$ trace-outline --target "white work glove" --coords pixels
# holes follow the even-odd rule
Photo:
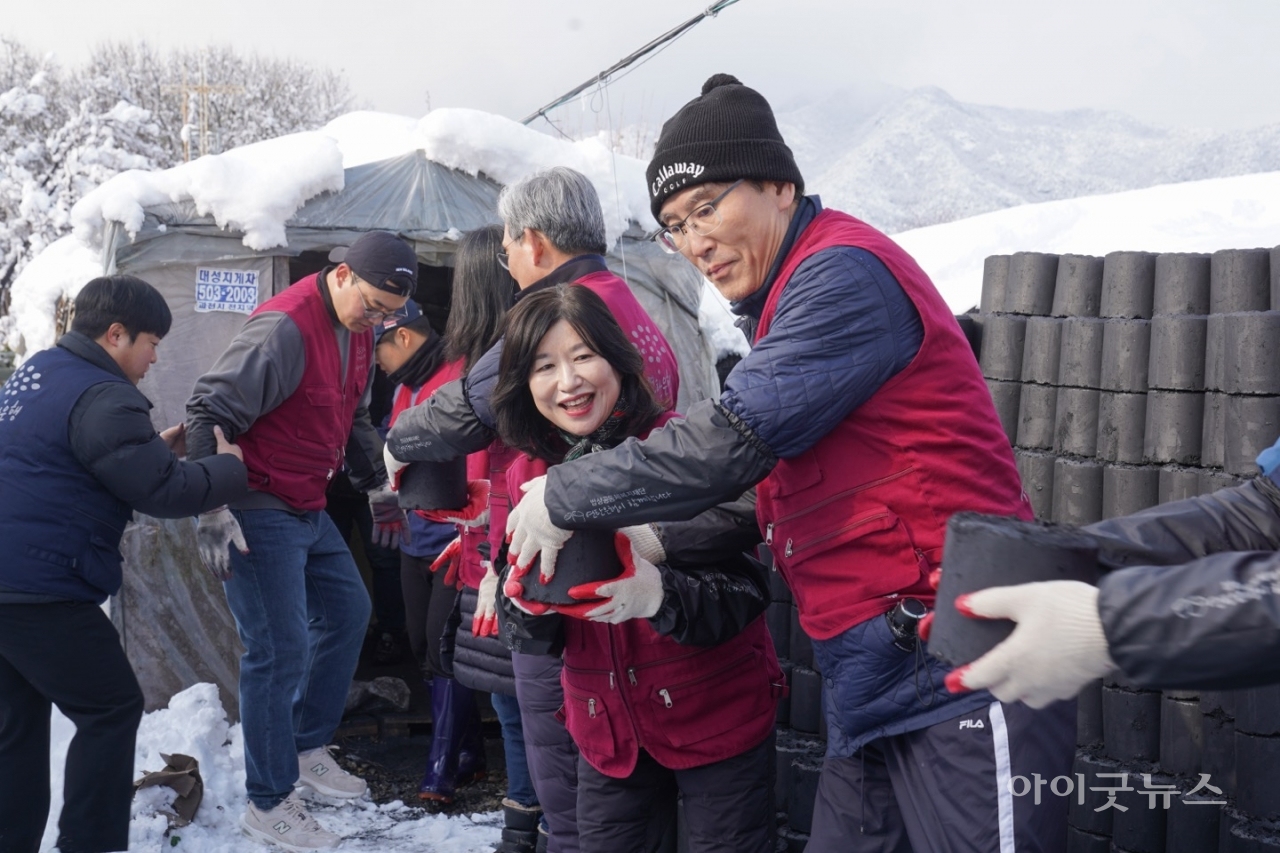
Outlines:
[[[497,603],[498,575],[490,561],[482,561],[485,572],[478,586],[477,599],[471,630],[474,637],[498,636]]]
[[[199,556],[203,565],[219,581],[228,581],[232,575],[229,549],[232,544],[244,555],[248,554],[249,550],[239,523],[228,508],[223,507],[203,514],[198,517],[196,533]]]
[[[615,536],[615,548],[624,567],[623,573],[612,580],[577,585],[568,590],[568,596],[584,603],[572,605],[557,605],[554,609],[562,614],[597,622],[616,624],[632,619],[652,617],[657,614],[664,597],[661,573],[654,564],[640,556],[631,540],[620,531]]]
[[[398,492],[400,485],[400,480],[403,470],[410,463],[402,462],[393,455],[388,444],[384,443],[383,454],[385,466],[389,482],[389,488],[394,492]]]
[[[374,544],[385,548],[398,549],[402,543],[409,543],[409,530],[406,514],[399,504],[398,495],[389,483],[376,490],[368,493],[368,497],[372,516],[372,536]]]
[[[546,475],[542,475],[529,481],[520,487],[526,496],[511,510],[507,520],[508,547],[509,562],[526,572],[535,558],[541,554],[540,573],[544,582],[550,581],[555,571],[555,562],[558,552],[572,535],[572,531],[562,530],[551,523],[545,502]]]
[[[1003,702],[1021,701],[1033,708],[1042,708],[1055,701],[1074,698],[1086,684],[1117,669],[1109,653],[1098,610],[1098,588],[1076,581],[1050,581],[985,589],[956,598],[956,607],[963,615],[979,618],[1005,618],[1019,623],[1008,638],[973,663],[956,669],[947,676],[947,687],[953,691],[986,689]]]
[[[665,549],[658,534],[656,526],[652,524],[645,524],[621,528],[619,531],[629,539],[636,553],[645,560],[655,565],[666,561],[666,554]]]

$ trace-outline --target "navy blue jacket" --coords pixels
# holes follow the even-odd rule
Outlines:
[[[150,404],[102,348],[91,339],[74,332],[62,337],[57,347],[33,355],[0,390],[0,554],[0,602],[71,600],[101,602],[121,585],[120,539],[134,509],[158,517],[184,517],[212,509],[247,491],[246,470],[236,457],[221,454],[198,463],[180,462],[156,432],[149,417]]]

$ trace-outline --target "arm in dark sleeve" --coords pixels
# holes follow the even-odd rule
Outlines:
[[[753,488],[734,500],[719,504],[686,521],[660,522],[654,525],[669,565],[687,567],[716,561],[726,553],[753,552],[762,540],[758,523],[755,515],[756,493]]]
[[[1113,570],[1099,583],[1099,609],[1113,659],[1137,683],[1149,686],[1227,689],[1280,680],[1280,554],[1280,490],[1268,477],[1258,477],[1248,483],[1190,499],[1161,505],[1129,516],[1104,521],[1084,528],[1100,542],[1100,563]]]
[[[1177,565],[1213,554],[1227,552],[1273,551],[1280,548],[1280,489],[1268,477],[1258,477],[1242,485],[1219,490],[1213,493],[1153,507],[1131,515],[1107,520],[1083,528],[1099,542],[1101,562],[1104,568],[1113,569],[1139,565]]]
[[[369,410],[373,386],[373,371],[377,369],[375,365],[371,367],[369,382],[355,412],[351,432],[348,439],[345,458],[355,488],[364,492],[374,491],[388,481],[382,455],[383,443],[371,421]]]
[[[1280,555],[1273,551],[1231,552],[1207,555],[1178,566],[1143,566],[1119,570],[1104,577],[1099,586],[1098,608],[1112,658],[1128,677],[1141,686],[1167,688],[1233,689],[1280,682]]]
[[[658,567],[663,577],[664,599],[658,613],[649,620],[654,630],[684,645],[715,646],[733,638],[764,612],[770,602],[768,569],[745,553],[756,546],[760,538],[754,515],[754,492],[737,501],[715,507],[686,522],[658,524],[660,538],[667,553],[666,563]]]
[[[220,426],[228,441],[234,441],[260,417],[275,409],[292,395],[301,382],[305,367],[303,340],[300,330],[288,316],[279,312],[268,312],[250,318],[210,370],[199,379],[187,404],[187,431],[188,459],[197,460],[215,454],[216,443],[212,433],[213,426]]]
[[[714,646],[732,639],[764,612],[770,602],[767,567],[745,554],[726,554],[713,566],[706,565],[682,570],[660,565],[663,578],[664,600],[659,612],[649,620],[654,630],[684,645]]]
[[[112,494],[138,511],[161,519],[192,516],[223,505],[247,493],[247,471],[242,462],[230,454],[215,455],[197,462],[180,461],[152,426],[147,400],[135,387],[113,382],[91,387],[73,407],[68,426],[74,455]]]
[[[545,500],[552,522],[566,529],[612,529],[655,521],[688,519],[720,503],[733,500],[765,477],[777,462],[773,454],[740,419],[712,400],[696,402],[684,418],[672,420],[642,440],[631,438],[614,448],[557,465],[549,469]]]
[[[393,456],[403,462],[415,462],[422,461],[445,462],[482,450],[492,442],[494,433],[478,419],[466,392],[465,379],[458,379],[445,384],[431,394],[423,403],[401,412],[387,436],[387,444]]]

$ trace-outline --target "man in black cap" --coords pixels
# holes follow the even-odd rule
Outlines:
[[[943,684],[949,670],[924,654],[914,624],[934,595],[927,579],[940,563],[947,519],[961,510],[1030,518],[1011,450],[968,342],[928,276],[900,247],[874,228],[803,195],[804,180],[763,96],[721,73],[664,125],[647,173],[652,212],[662,227],[653,236],[667,251],[684,255],[730,301],[754,348],[730,373],[721,399],[704,401],[648,438],[556,466],[529,484],[526,497],[509,516],[510,552],[522,567],[542,553],[542,574],[574,529],[612,528],[689,517],[756,485],[758,525],[792,591],[823,678],[829,744],[813,814],[809,851],[1061,850],[1066,842],[1066,799],[1015,803],[1008,781],[1014,776],[1067,774],[1074,750],[1074,704],[1036,712],[1020,704],[1001,704],[986,693],[950,695]]]
[[[396,545],[405,525],[404,515],[386,481],[381,442],[367,413],[374,369],[373,328],[402,310],[417,286],[417,259],[411,247],[392,233],[370,232],[360,237],[333,265],[301,280],[258,307],[215,365],[197,383],[187,406],[190,457],[196,460],[211,452],[214,425],[242,447],[251,491],[247,497],[201,517],[197,534],[202,562],[222,582],[246,652],[241,659],[240,698],[249,804],[241,824],[252,838],[297,850],[333,847],[340,839],[313,819],[295,794],[295,787],[329,797],[357,799],[367,791],[365,782],[338,767],[328,749],[340,719],[370,616],[369,595],[345,542],[324,510],[327,484],[346,461],[355,487],[369,494],[378,544]]]

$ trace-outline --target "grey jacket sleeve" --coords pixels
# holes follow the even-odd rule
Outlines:
[[[1280,681],[1280,546],[1280,490],[1267,478],[1259,477],[1249,483],[1090,526],[1087,530],[1100,539],[1103,564],[1121,568],[1105,576],[1099,586],[1099,610],[1112,658],[1131,679],[1142,686],[1228,689]]]
[[[613,529],[652,521],[688,519],[720,503],[734,499],[766,477],[778,459],[742,421],[714,400],[696,402],[684,418],[674,420],[651,433],[645,440],[629,439],[615,448],[554,466],[548,473],[546,500],[551,522],[565,529]]]
[[[492,442],[495,434],[479,420],[467,394],[464,379],[459,379],[445,384],[431,394],[425,402],[402,412],[387,435],[387,444],[394,457],[404,462],[432,461],[445,462],[482,450]]]
[[[305,369],[301,331],[287,315],[279,312],[269,312],[251,317],[208,372],[198,379],[187,405],[187,429],[188,459],[197,460],[214,454],[216,445],[212,432],[213,426],[220,426],[229,441],[234,441],[258,419],[286,401],[299,386]]]
[[[137,511],[159,518],[177,518],[196,515],[241,497],[248,491],[245,464],[230,454],[215,455],[198,462],[182,461],[167,446],[152,425],[149,414],[150,404],[136,388],[112,381],[88,389],[73,408],[68,424],[73,454],[111,493]]]

